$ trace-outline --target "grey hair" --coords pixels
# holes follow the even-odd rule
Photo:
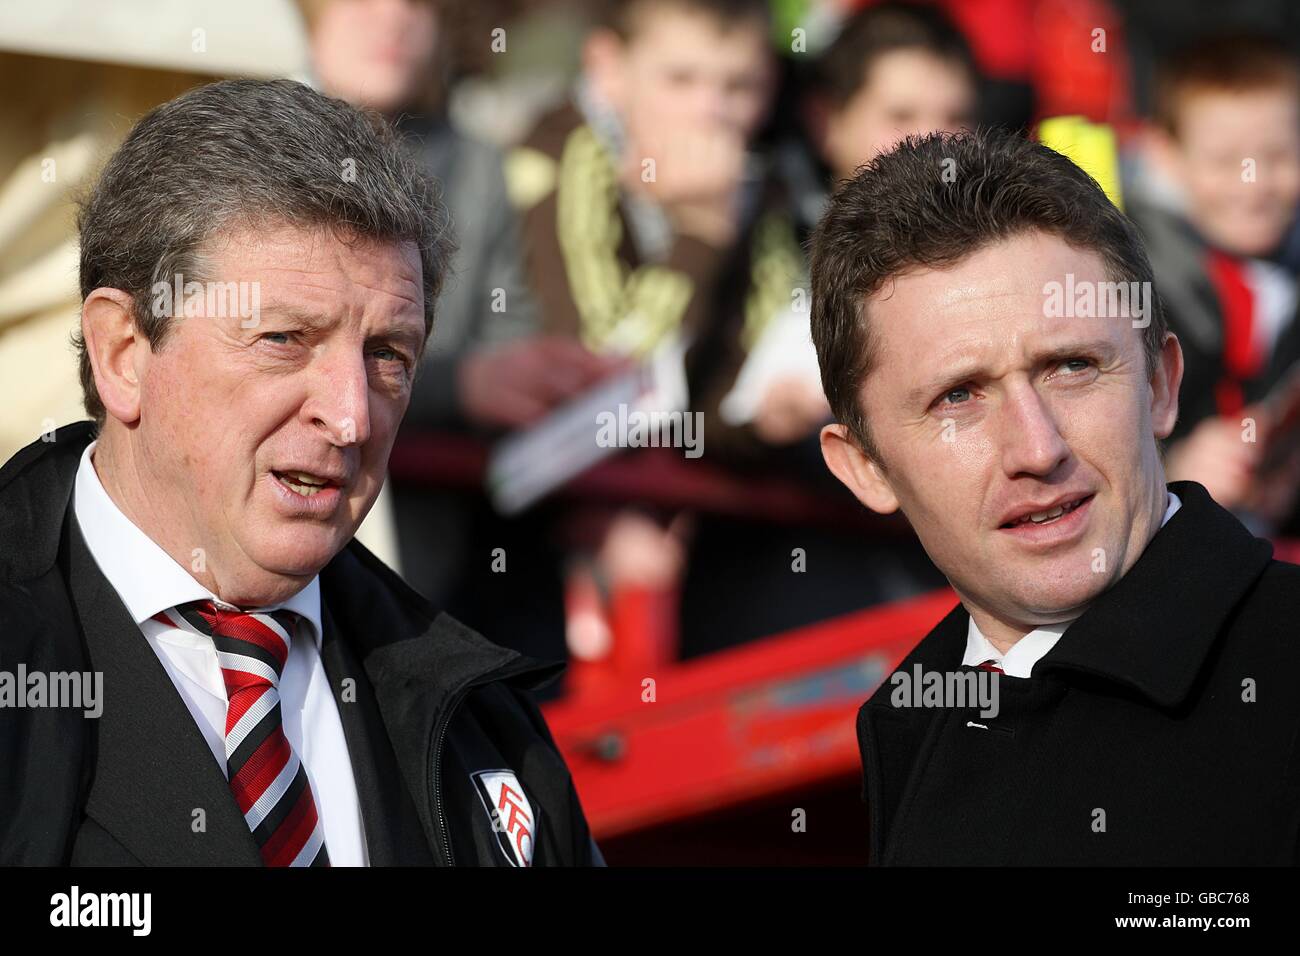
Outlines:
[[[83,300],[98,288],[120,289],[133,297],[133,321],[155,351],[164,345],[172,325],[171,315],[154,315],[150,291],[176,274],[204,282],[202,248],[219,230],[232,225],[284,224],[309,229],[330,229],[342,238],[415,243],[421,259],[426,343],[433,326],[435,304],[454,249],[449,218],[436,181],[424,172],[383,118],[289,80],[236,79],[198,87],[152,110],[138,122],[110,159],[79,212],[81,296]],[[78,329],[71,340],[78,353],[84,409],[102,429],[106,415],[83,336]]]

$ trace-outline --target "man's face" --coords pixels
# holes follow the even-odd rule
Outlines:
[[[1189,93],[1179,111],[1179,134],[1175,149],[1177,173],[1187,196],[1189,217],[1210,242],[1236,255],[1261,256],[1274,252],[1294,218],[1300,197],[1300,103],[1294,93],[1279,88],[1246,92],[1206,91]]]
[[[311,33],[312,60],[324,91],[354,105],[392,114],[410,105],[422,85],[432,83],[430,71],[437,33],[436,13],[430,0],[333,0],[322,11]]]
[[[229,313],[178,318],[164,347],[143,357],[138,433],[134,438],[142,483],[175,554],[203,548],[216,593],[228,599],[265,590],[267,581],[310,578],[347,544],[379,494],[395,433],[409,401],[412,377],[425,337],[421,263],[415,245],[364,241],[348,244],[333,235],[284,227],[260,232],[242,231],[221,233],[205,250],[209,279],[243,284],[261,311],[256,317]],[[297,471],[328,480],[328,487],[313,492],[288,486]]]
[[[1140,329],[1133,328],[1131,318],[1045,317],[1045,285],[1074,274],[1075,284],[1107,281],[1101,258],[1034,231],[988,246],[946,270],[919,270],[896,279],[868,301],[868,314],[881,350],[860,394],[886,472],[863,470],[846,482],[869,506],[886,511],[901,507],[932,559],[967,603],[1021,630],[1072,618],[1134,563],[1164,514],[1165,490],[1155,439],[1172,430],[1181,364],[1176,338],[1166,341],[1165,359],[1177,367],[1167,401],[1147,376]],[[1076,507],[1047,523],[1008,525],[1009,520],[1062,501]]]
[[[667,5],[655,5],[636,18],[635,32],[626,43],[614,42],[600,64],[596,80],[599,90],[620,113],[634,143],[671,135],[673,130],[705,131],[722,126],[747,137],[754,132],[766,112],[771,84],[771,65],[764,26],[758,19],[723,25],[707,14]]]
[[[872,66],[857,93],[829,117],[824,151],[837,179],[849,178],[857,167],[891,148],[908,135],[961,129],[972,123],[975,106],[975,91],[970,74],[960,64],[919,49],[900,49],[882,55]]]

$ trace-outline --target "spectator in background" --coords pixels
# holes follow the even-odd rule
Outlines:
[[[817,112],[821,117],[821,149],[836,182],[851,177],[857,168],[892,147],[907,135],[959,130],[971,124],[977,109],[978,78],[970,49],[963,35],[940,9],[911,3],[881,3],[852,16],[816,64],[822,101]]]
[[[452,219],[458,247],[448,285],[438,304],[438,318],[402,429],[453,428],[499,429],[527,425],[607,372],[610,366],[567,337],[539,336],[534,307],[522,272],[516,216],[508,200],[500,153],[457,132],[444,113],[446,85],[452,73],[441,29],[442,5],[432,0],[300,0],[310,35],[314,72],[323,91],[390,118],[441,185]],[[425,487],[392,487],[401,571],[410,583],[438,604],[447,599],[471,538],[474,509],[459,496]]]
[[[1155,122],[1148,157],[1155,173],[1172,189],[1163,198],[1150,190],[1130,202],[1130,213],[1144,231],[1151,253],[1157,286],[1184,351],[1186,368],[1180,399],[1180,414],[1166,462],[1171,480],[1198,480],[1225,507],[1250,510],[1257,503],[1256,467],[1267,436],[1267,412],[1259,405],[1300,357],[1300,323],[1296,323],[1297,295],[1295,263],[1286,261],[1283,246],[1300,204],[1300,65],[1290,51],[1276,40],[1242,35],[1203,41],[1169,60],[1159,72]],[[1257,441],[1243,438],[1242,418],[1256,417],[1260,430]],[[1283,520],[1291,505],[1284,500],[1272,520]]]
[[[527,263],[546,330],[579,338],[595,350],[641,356],[678,330],[696,334],[709,323],[730,251],[751,238],[762,212],[759,162],[746,151],[768,108],[774,70],[767,41],[768,15],[765,0],[611,0],[603,3],[584,49],[584,73],[572,99],[544,117],[510,161],[511,190],[524,213]]]
[[[601,354],[639,358],[677,337],[693,345],[687,368],[694,396],[708,391],[718,330],[742,328],[752,335],[789,300],[803,262],[784,201],[751,143],[768,111],[775,75],[765,0],[632,0],[601,3],[584,47],[583,72],[571,99],[547,114],[509,160],[507,170],[512,194],[523,212],[526,264],[546,331],[574,337]],[[600,647],[601,639],[576,636],[600,632],[589,609],[592,593],[613,594],[628,580],[652,590],[672,588],[679,571],[683,524],[670,524],[671,516],[630,508],[603,511],[590,506],[567,522],[574,559],[568,592],[583,596],[583,627],[570,629],[570,647]],[[706,454],[720,458],[723,436],[705,420]]]

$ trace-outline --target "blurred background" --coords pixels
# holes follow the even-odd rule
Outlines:
[[[1286,0],[956,0],[928,3],[791,0],[112,0],[3,1],[0,16],[0,462],[51,429],[84,417],[69,336],[79,322],[75,204],[114,147],[143,113],[192,86],[228,76],[290,76],[387,117],[442,185],[460,245],[383,493],[357,536],[430,600],[495,641],[538,657],[569,660],[568,673],[542,695],[550,726],[569,763],[595,834],[610,864],[861,863],[867,848],[854,714],[894,665],[956,602],[902,517],[869,514],[824,469],[816,435],[829,418],[808,333],[807,239],[836,183],[905,135],[989,123],[1039,137],[1084,164],[1145,233],[1166,312],[1187,358],[1179,422],[1165,452],[1169,479],[1197,479],[1291,561],[1300,556],[1297,265],[1300,261],[1300,9]],[[675,413],[682,427],[669,447],[643,447],[630,431],[610,442],[572,424],[618,406]],[[1259,423],[1259,441],[1241,440],[1244,417]]]

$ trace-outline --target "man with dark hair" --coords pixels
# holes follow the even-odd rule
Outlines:
[[[567,770],[528,691],[556,674],[556,668],[500,648],[438,612],[352,538],[380,490],[394,436],[408,403],[452,245],[438,190],[380,120],[293,82],[243,80],[194,89],[146,115],[110,160],[80,215],[82,320],[77,342],[88,421],[66,426],[24,448],[0,470],[0,662],[44,686],[103,688],[89,700],[25,699],[0,709],[0,863],[205,865],[586,864],[599,859]]]
[[[1165,483],[1160,443],[1174,429],[1183,364],[1180,343],[1166,328],[1138,233],[1092,180],[1063,156],[1010,133],[914,137],[874,160],[836,194],[814,240],[812,324],[825,390],[838,421],[821,432],[827,466],[867,506],[884,514],[901,509],[961,600],[858,713],[874,864],[1252,864],[1296,862],[1300,814],[1300,705],[1289,676],[1300,661],[1293,623],[1300,611],[1300,568],[1273,560],[1271,544],[1254,537],[1195,482]]]

